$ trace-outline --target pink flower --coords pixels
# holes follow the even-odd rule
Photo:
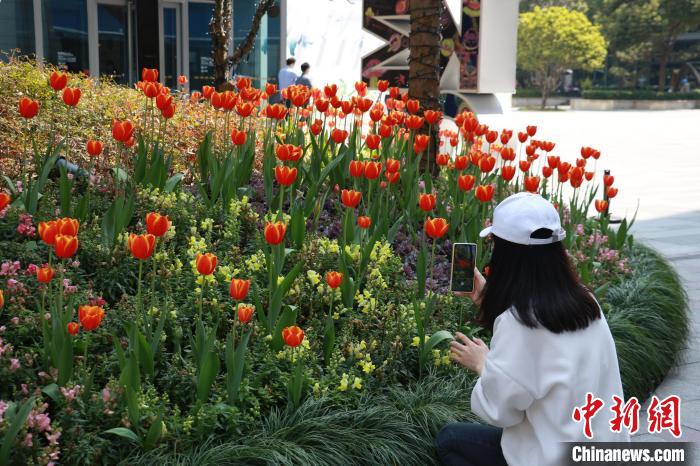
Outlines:
[[[27,447],[31,447],[33,446],[32,435],[31,433],[27,433],[25,437],[23,442],[23,446]]]
[[[18,325],[19,323],[19,317],[16,316],[12,318],[11,321],[13,325]]]
[[[17,358],[11,358],[10,360],[10,364],[9,368],[10,372],[14,372],[20,368],[22,366]]]

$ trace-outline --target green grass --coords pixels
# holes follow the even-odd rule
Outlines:
[[[232,439],[211,438],[205,444],[178,452],[163,447],[147,453],[138,453],[124,460],[123,465],[152,464],[180,466],[249,464],[253,465],[274,464],[293,465],[384,464],[418,465],[435,464],[433,440],[442,425],[459,420],[478,421],[469,408],[471,389],[475,379],[465,371],[452,377],[436,377],[432,375],[410,387],[390,386],[380,394],[365,398],[353,407],[343,408],[326,399],[309,399],[296,411],[273,411],[261,420],[260,430]],[[688,333],[687,297],[676,272],[660,255],[647,247],[636,245],[631,252],[630,263],[633,271],[626,280],[609,288],[604,299],[607,319],[616,343],[625,394],[643,399],[662,379],[673,363],[678,352],[683,346]]]
[[[672,366],[678,353],[683,347],[688,334],[688,300],[678,275],[666,260],[653,250],[637,244],[633,249],[630,257],[631,277],[609,288],[605,298],[608,324],[615,340],[623,384],[626,397],[637,396],[640,400],[646,398],[651,390],[655,388]]]

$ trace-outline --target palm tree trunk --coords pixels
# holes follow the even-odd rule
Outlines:
[[[439,86],[440,30],[440,19],[442,8],[442,0],[411,0],[410,7],[410,25],[409,46],[410,50],[409,63],[409,97],[420,101],[422,111],[427,109],[440,110],[439,98],[440,94]],[[426,164],[432,173],[437,173],[437,165],[433,162],[438,148],[436,134],[433,130],[429,150],[421,160],[422,167],[426,169]],[[425,126],[424,133],[429,132]]]

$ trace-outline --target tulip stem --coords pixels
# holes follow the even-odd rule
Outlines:
[[[84,363],[87,368],[88,354],[88,349],[90,341],[90,333],[86,331],[85,336],[84,345]]]
[[[280,200],[278,213],[277,218],[278,222],[282,220],[283,205],[284,199],[284,185],[280,185]]]
[[[142,291],[142,280],[143,260],[139,260],[138,282],[137,285],[137,307],[138,317],[142,319],[143,317]]]

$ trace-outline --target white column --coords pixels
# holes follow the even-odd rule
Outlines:
[[[97,0],[87,0],[88,33],[89,68],[91,77],[99,78],[99,48],[98,25]]]
[[[35,53],[37,62],[40,64],[43,62],[44,56],[44,51],[43,46],[44,42],[43,33],[43,21],[42,0],[33,0],[34,22],[35,46]]]

